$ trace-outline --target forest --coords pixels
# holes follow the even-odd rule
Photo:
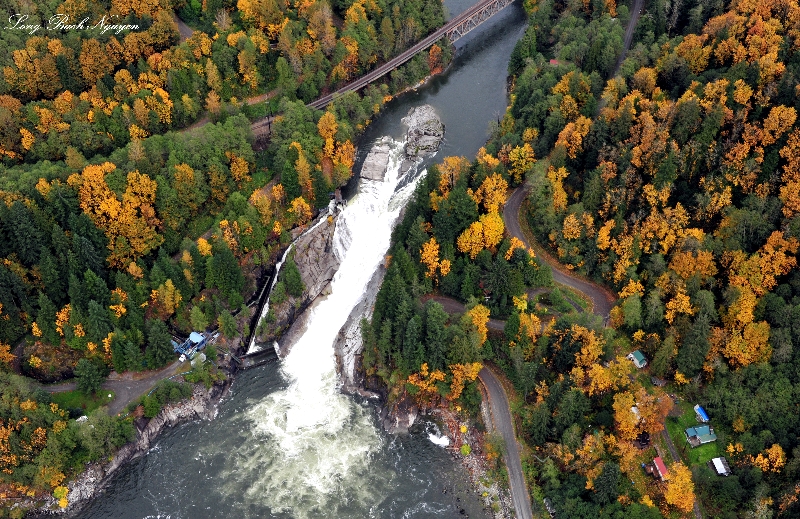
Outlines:
[[[444,21],[443,5],[435,0],[277,1],[98,1],[68,0],[37,3],[11,1],[0,6],[0,20],[19,14],[45,31],[0,30],[0,365],[2,404],[0,415],[0,517],[8,513],[10,504],[54,494],[64,507],[69,503],[65,484],[86,462],[105,458],[132,436],[132,416],[112,417],[93,411],[87,423],[75,423],[83,409],[60,407],[39,384],[74,379],[86,394],[95,393],[109,372],[154,370],[176,361],[170,339],[194,331],[217,330],[225,342],[250,336],[251,302],[278,255],[352,175],[358,136],[392,96],[445,67],[453,55],[449,44],[441,42],[391,74],[384,82],[341,96],[323,112],[304,104],[341,86],[398,53],[439,27]],[[110,31],[47,28],[54,15],[74,22],[104,18],[135,29]],[[186,396],[186,386],[165,387],[137,402],[151,418],[164,403]],[[223,375],[214,368],[215,352],[209,362],[186,379],[209,384]],[[269,117],[267,141],[250,126]]]
[[[730,2],[648,0],[641,12],[627,57],[620,61],[631,6],[608,1],[527,1],[529,26],[508,63],[512,83],[509,108],[463,178],[452,174],[446,158],[438,174],[461,183],[477,206],[482,176],[495,172],[515,187],[525,179],[530,192],[519,217],[533,239],[571,274],[591,279],[613,290],[617,299],[606,328],[598,318],[560,306],[564,294],[546,288],[524,301],[527,287],[549,285],[545,278],[527,278],[522,249],[506,256],[509,239],[494,241],[494,224],[455,189],[432,177],[419,189],[413,208],[395,234],[389,269],[367,334],[373,349],[364,362],[393,388],[395,397],[423,394],[421,401],[471,407],[451,389],[466,375],[453,368],[464,362],[486,362],[502,371],[514,385],[517,434],[524,439],[523,463],[535,508],[544,513],[544,497],[560,517],[689,517],[696,497],[702,514],[711,518],[800,517],[800,422],[800,271],[796,268],[800,237],[800,126],[800,8],[796,1]],[[683,427],[695,424],[694,404],[708,411],[717,440],[694,450],[686,443]],[[653,447],[635,448],[645,431],[664,454],[670,475],[660,482],[641,469],[658,455]],[[446,296],[460,301],[465,309],[448,316],[434,299]],[[732,474],[721,478],[706,463],[724,455]],[[678,446],[680,461],[673,462],[661,437],[666,431]],[[638,371],[625,355],[639,349],[649,365]],[[440,351],[435,338],[449,333],[450,346]],[[488,319],[498,320],[485,338],[479,331]],[[426,338],[424,349],[413,346],[420,329]],[[467,349],[461,336],[476,332]],[[402,303],[412,297],[412,312]]]

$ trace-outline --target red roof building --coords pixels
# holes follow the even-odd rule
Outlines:
[[[662,481],[663,481],[668,472],[668,471],[661,457],[657,457],[653,460],[653,464],[656,472]]]

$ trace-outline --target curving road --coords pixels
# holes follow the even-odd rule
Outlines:
[[[613,297],[608,291],[593,283],[563,272],[563,266],[545,255],[539,255],[539,259],[548,264],[551,268],[554,281],[572,288],[584,294],[592,300],[593,306],[593,313],[602,317],[606,323],[609,317],[610,311],[615,301]],[[528,247],[532,246],[523,232],[519,222],[520,208],[527,195],[528,189],[527,184],[516,189],[506,203],[503,212],[503,217],[506,227],[509,233],[522,241]]]
[[[516,516],[521,519],[532,519],[531,503],[522,470],[519,452],[514,426],[506,393],[497,376],[488,368],[484,366],[477,375],[487,390],[493,424],[504,440],[506,451],[505,461],[507,467],[512,498]]]

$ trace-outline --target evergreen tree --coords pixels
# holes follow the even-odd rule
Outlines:
[[[5,228],[6,234],[11,240],[11,247],[16,253],[20,260],[27,266],[32,266],[38,262],[42,245],[43,234],[36,225],[33,212],[21,201],[16,201],[11,207],[9,212],[3,223]]]
[[[611,461],[607,461],[603,466],[601,474],[594,480],[594,485],[595,493],[592,500],[601,505],[606,505],[615,502],[619,494],[619,480],[621,475],[619,465]]]
[[[66,299],[64,290],[65,284],[63,274],[60,270],[57,262],[50,252],[48,248],[43,248],[39,263],[42,280],[45,292],[49,298],[57,304],[62,304]]]
[[[144,357],[139,346],[132,340],[127,337],[123,342],[124,365],[126,370],[133,371],[139,371],[143,368]]]
[[[214,243],[212,256],[208,258],[206,284],[210,287],[217,287],[227,299],[230,307],[238,307],[242,301],[241,291],[243,290],[245,280],[238,263],[231,250],[223,240],[219,240]]]
[[[296,264],[292,258],[288,258],[283,266],[281,270],[281,276],[285,284],[288,293],[295,297],[300,297],[305,289],[305,287],[302,281],[300,272]]]
[[[89,338],[95,342],[101,342],[112,330],[112,325],[108,309],[92,299],[88,305],[87,329],[86,331]]]
[[[89,300],[84,288],[83,284],[75,273],[69,273],[68,290],[69,299],[74,309],[82,311],[86,311],[88,308],[88,304]]]
[[[220,314],[218,318],[218,322],[219,328],[223,336],[229,339],[235,338],[238,334],[238,329],[236,321],[229,311],[223,310]]]
[[[204,331],[208,326],[209,322],[207,317],[200,306],[196,305],[192,307],[190,314],[190,321],[193,329],[197,331]]]
[[[84,274],[84,282],[83,284],[85,297],[91,301],[95,301],[103,306],[108,306],[110,303],[110,292],[107,285],[103,279],[98,276],[91,270],[87,270]]]
[[[427,353],[426,357],[429,363],[430,369],[444,369],[447,356],[447,341],[445,325],[448,319],[448,315],[441,304],[430,299],[425,306],[425,345],[427,349]]]
[[[96,364],[85,358],[79,360],[74,370],[74,373],[77,380],[77,389],[89,395],[97,393],[101,387],[103,379],[102,373]]]
[[[405,334],[403,342],[403,351],[406,362],[407,368],[412,371],[418,371],[420,366],[424,361],[424,347],[422,343],[422,337],[423,327],[422,318],[418,315],[414,315],[407,323],[405,329]]]
[[[39,311],[37,314],[36,322],[42,334],[42,339],[46,344],[57,345],[60,343],[60,336],[57,332],[55,322],[57,309],[50,299],[43,293],[40,292],[38,303],[39,307]]]
[[[174,357],[174,353],[171,341],[171,335],[166,325],[163,321],[155,319],[148,319],[146,325],[147,338],[146,355],[146,361],[149,369],[156,369],[169,363]]]

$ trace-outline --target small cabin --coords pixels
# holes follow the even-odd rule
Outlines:
[[[712,428],[708,425],[700,425],[695,427],[690,427],[685,430],[686,437],[688,442],[693,448],[701,445],[715,441],[717,438]]]
[[[653,466],[655,474],[659,477],[659,479],[663,481],[668,472],[668,470],[661,457],[660,456],[653,459]]]
[[[647,365],[647,361],[644,355],[639,349],[628,354],[627,358],[632,361],[637,368],[643,368]]]
[[[722,457],[714,458],[708,462],[709,467],[716,472],[717,475],[722,476],[728,476],[731,474],[731,470],[726,458]]]
[[[695,410],[697,420],[702,423],[709,423],[710,419],[703,407],[698,404],[694,406],[694,412]]]

